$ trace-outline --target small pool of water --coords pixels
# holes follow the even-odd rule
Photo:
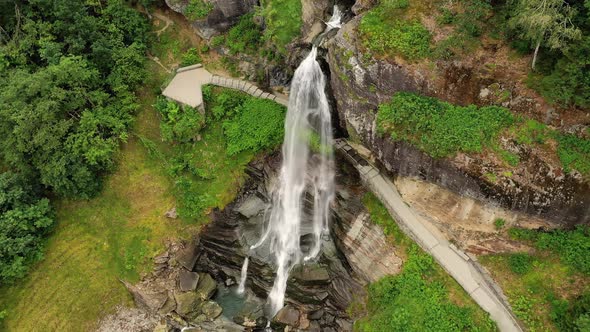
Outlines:
[[[263,315],[264,301],[253,294],[247,288],[244,294],[238,295],[237,292],[237,285],[230,287],[220,286],[214,299],[223,309],[222,315],[223,315],[232,321],[235,316],[247,316],[251,318],[255,318]]]

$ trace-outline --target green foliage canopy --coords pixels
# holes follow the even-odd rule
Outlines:
[[[0,284],[12,281],[23,276],[27,270],[28,265],[42,257],[41,251],[43,242],[43,237],[50,229],[54,222],[54,213],[47,199],[38,197],[33,187],[20,175],[10,172],[0,173]]]
[[[418,59],[426,57],[430,54],[430,43],[431,37],[430,33],[420,22],[416,21],[393,18],[391,12],[407,6],[396,1],[393,4],[387,1],[374,8],[364,15],[359,27],[360,36],[362,37],[364,46],[376,54],[388,56],[400,55],[407,59]]]
[[[505,108],[494,106],[488,106],[479,108],[473,105],[462,107],[453,105],[434,98],[422,96],[411,93],[399,92],[392,99],[390,103],[380,105],[377,116],[378,131],[383,134],[388,133],[394,140],[405,140],[410,142],[434,157],[446,157],[460,151],[465,152],[481,152],[485,146],[489,146],[503,128],[510,126],[514,120],[510,112]]]
[[[96,193],[100,186],[97,176],[112,169],[112,160],[119,141],[126,139],[126,132],[136,106],[133,90],[142,82],[144,75],[143,69],[147,27],[146,21],[134,10],[115,0],[92,5],[82,1],[58,1],[36,0],[20,6],[16,15],[23,24],[6,28],[12,33],[11,39],[0,45],[0,53],[8,64],[0,73],[0,135],[5,138],[0,144],[0,157],[8,167],[16,169],[61,195],[86,198]]]

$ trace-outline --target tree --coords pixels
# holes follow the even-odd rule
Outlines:
[[[581,31],[571,21],[576,14],[576,10],[563,0],[516,0],[515,15],[509,20],[509,24],[512,28],[519,29],[522,37],[528,40],[535,45],[535,49],[532,64],[534,70],[540,46],[544,44],[550,48],[563,51],[567,48],[568,42],[581,38]]]
[[[28,264],[40,259],[42,255],[42,243],[44,235],[49,231],[54,222],[54,214],[48,200],[44,198],[39,198],[34,188],[21,176],[12,172],[5,172],[0,174],[0,284],[8,282],[23,276],[27,269]]]

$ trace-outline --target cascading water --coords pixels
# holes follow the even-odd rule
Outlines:
[[[322,235],[328,232],[329,207],[334,195],[334,183],[332,141],[332,128],[330,111],[325,89],[326,84],[325,77],[317,60],[317,49],[315,45],[309,54],[302,62],[295,72],[291,86],[288,110],[285,125],[285,134],[282,151],[283,158],[278,187],[273,193],[273,202],[268,225],[262,237],[249,249],[253,250],[269,240],[271,252],[277,267],[276,277],[269,296],[270,316],[274,316],[283,307],[289,271],[302,260],[308,261],[317,257],[321,249]],[[313,194],[312,224],[313,246],[304,254],[300,247],[301,230],[304,214],[304,196],[308,192]],[[335,6],[333,17],[326,23],[327,27],[323,35],[333,29],[340,27],[341,11]],[[247,271],[248,257],[242,268],[241,282],[237,292],[243,291]]]
[[[272,316],[283,307],[289,270],[300,261],[302,255],[300,247],[301,226],[303,217],[303,197],[307,188],[311,188],[314,195],[313,218],[313,227],[314,245],[304,260],[309,260],[316,257],[320,250],[322,233],[327,229],[330,202],[333,196],[333,157],[330,149],[332,140],[332,128],[328,102],[325,92],[325,77],[316,58],[318,49],[314,47],[307,57],[296,70],[291,87],[289,104],[285,126],[285,137],[283,145],[283,162],[280,174],[278,191],[274,194],[268,234],[277,267],[277,273],[274,284],[269,295],[269,301]],[[312,159],[310,151],[310,141],[316,141],[319,135],[319,147]]]
[[[332,17],[331,18],[327,23],[326,21],[326,29],[324,33],[329,31],[333,29],[336,29],[341,27],[342,16],[342,12],[340,10],[338,6],[334,6],[333,13]]]
[[[245,291],[245,284],[247,276],[247,272],[249,260],[249,257],[245,257],[247,258],[245,259],[241,270],[241,276],[239,285],[237,290],[237,294],[243,294]]]

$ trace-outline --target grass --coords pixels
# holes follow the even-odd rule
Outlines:
[[[371,216],[371,220],[382,227],[391,242],[397,249],[396,253],[405,258],[402,272],[395,276],[387,276],[376,282],[369,285],[369,297],[365,308],[358,308],[358,304],[351,310],[364,311],[365,316],[356,322],[355,329],[361,331],[451,331],[466,330],[495,331],[495,326],[489,317],[449,275],[400,230],[396,223],[389,215],[386,209],[378,199],[372,194],[366,194],[363,198],[363,202]]]
[[[516,315],[530,331],[558,331],[554,318],[560,304],[564,301],[570,302],[579,295],[590,290],[590,284],[588,278],[562,263],[556,254],[549,252],[538,252],[530,256],[526,256],[527,264],[523,265],[521,261],[522,254],[504,254],[480,256],[479,260],[491,273],[493,277],[500,285],[509,299],[511,305]]]

